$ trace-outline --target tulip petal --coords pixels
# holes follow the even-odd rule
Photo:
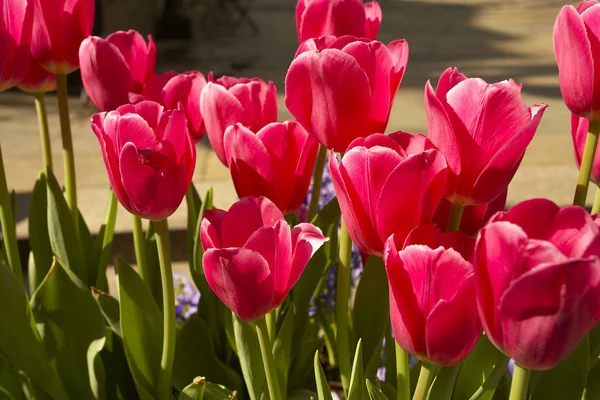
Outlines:
[[[435,94],[440,101],[447,103],[447,93],[455,86],[459,83],[467,79],[465,75],[459,72],[458,68],[449,67],[441,75],[437,85]]]
[[[300,42],[313,38],[328,35],[341,36],[345,34],[360,37],[365,36],[365,10],[360,0],[318,0],[316,1],[311,1],[306,4],[302,14],[302,22],[298,26]]]
[[[240,122],[254,132],[258,132],[262,128],[269,123],[277,121],[277,95],[275,86],[271,81],[267,84],[260,79],[254,78],[248,82],[237,84],[231,87],[228,91],[242,104],[242,112],[239,119],[234,122]]]
[[[276,308],[284,301],[292,287],[299,279],[300,275],[296,277],[293,262],[292,232],[288,224],[285,220],[279,220],[274,227],[276,238],[276,262],[272,271],[275,289],[275,293],[272,307]]]
[[[288,291],[297,283],[312,256],[330,239],[325,237],[320,229],[312,224],[304,223],[300,223],[293,228],[291,232],[291,248],[293,251],[291,270],[288,279],[286,287]]]
[[[214,209],[210,210],[206,210],[203,215],[201,224],[200,237],[204,251],[206,251],[211,248],[218,248],[222,247],[221,242],[221,237],[222,231],[221,227],[222,221],[226,213],[224,210],[218,209]]]
[[[574,206],[560,208],[553,221],[551,227],[551,233],[547,239],[555,245],[560,251],[568,257],[577,257],[600,256],[600,229],[593,222],[591,217],[585,209]]]
[[[150,75],[154,72],[156,60],[156,51],[153,39],[149,36],[147,45],[142,36],[135,30],[113,32],[105,40],[114,45],[122,55],[126,63],[131,70],[130,75],[135,83],[135,92],[141,91],[144,83]]]
[[[221,238],[221,243],[223,247],[243,247],[251,236],[255,232],[264,226],[274,226],[277,221],[283,219],[283,215],[271,201],[264,197],[259,198],[249,197],[245,197],[233,204],[223,219],[222,223]]]
[[[200,95],[203,88],[206,84],[206,80],[202,74],[196,71],[191,71],[176,76],[169,80],[163,89],[163,94],[162,99],[164,106],[168,109],[176,109],[180,102],[183,106],[185,112],[189,130],[195,140],[200,140],[204,133],[203,120],[200,110]]]
[[[379,32],[380,27],[382,19],[382,11],[380,6],[377,1],[371,1],[364,4],[365,16],[365,37],[366,37],[372,40],[376,39]]]
[[[506,221],[519,225],[529,238],[536,239],[547,240],[552,231],[552,222],[556,216],[560,209],[556,204],[549,200],[541,199],[532,199],[521,202],[510,208],[507,212],[498,214],[489,222]]]

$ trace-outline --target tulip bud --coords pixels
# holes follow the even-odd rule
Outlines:
[[[32,33],[33,13],[34,9],[33,0],[23,0],[19,1],[8,1],[2,2],[0,9],[2,12],[0,18],[0,48],[2,55],[2,64],[0,68],[0,92],[19,84],[27,70],[30,41]]]

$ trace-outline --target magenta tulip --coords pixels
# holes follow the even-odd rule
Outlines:
[[[27,93],[44,93],[56,90],[56,82],[55,75],[41,67],[33,56],[29,55],[28,60],[28,64],[26,68],[26,73],[23,77],[18,85],[18,88]]]
[[[571,117],[571,126],[573,145],[574,145],[575,159],[578,167],[580,167],[585,145],[586,138],[589,130],[589,120],[585,118],[572,114]],[[600,146],[596,149],[596,153],[592,167],[590,178],[596,185],[600,185]]]
[[[457,364],[469,354],[480,336],[481,326],[477,312],[473,267],[459,252],[440,243],[433,245],[414,244],[415,238],[409,236],[411,243],[404,243],[404,239],[393,234],[387,241],[383,255],[388,277],[389,287],[391,324],[395,339],[401,348],[421,360],[433,364],[447,366]],[[459,232],[452,232],[452,237],[456,239],[461,235],[468,240],[467,236]]]
[[[385,241],[393,234],[401,241],[415,227],[430,221],[446,189],[447,168],[444,158],[423,135],[413,135],[401,132],[388,135],[376,134],[353,141],[339,164],[334,153],[330,153],[329,164],[332,180],[346,226],[353,241],[362,252],[373,255],[382,255]]]
[[[133,30],[115,32],[104,39],[94,36],[89,37],[82,42],[79,52],[79,58],[82,81],[87,94],[93,104],[101,111],[110,111],[129,102],[130,93],[141,94],[146,81],[150,79],[154,71],[156,60],[156,49],[153,39],[149,35],[147,44],[139,33]]]
[[[33,0],[23,0],[19,1],[4,1],[0,3],[0,9],[1,13],[0,22],[0,50],[2,59],[0,70],[0,91],[3,91],[16,85],[20,82],[27,70],[30,41],[32,32],[33,14]]]
[[[600,4],[596,1],[583,1],[576,8],[570,5],[564,6],[559,13],[555,22],[553,35],[555,55],[559,70],[559,82],[563,99],[569,109],[576,115],[597,121],[600,117],[600,56]]]
[[[385,131],[396,92],[403,77],[408,59],[408,44],[403,40],[392,41],[387,47],[380,42],[346,36],[337,38],[330,36],[317,39],[311,39],[301,45],[286,75],[285,84],[286,89],[285,104],[294,117],[324,146],[342,153],[354,139]]]
[[[375,1],[363,4],[362,0],[298,0],[296,8],[296,27],[300,44],[309,39],[330,35],[336,37],[347,35],[358,37],[365,37],[372,40],[376,39],[382,19],[382,13],[379,4]]]
[[[91,120],[92,128],[100,143],[105,164],[113,191],[120,202],[128,211],[135,215],[152,220],[161,220],[171,215],[179,206],[190,184],[195,167],[196,151],[193,141],[187,130],[187,124],[184,112],[178,109],[165,111],[160,104],[148,100],[135,105],[124,105],[114,111],[95,114]]]
[[[257,320],[276,308],[283,302],[291,289],[296,284],[312,255],[328,240],[317,227],[303,222],[291,229],[277,207],[267,198],[245,197],[231,206],[229,211],[214,209],[205,212],[201,225],[201,239],[204,250],[203,260],[204,272],[209,285],[220,300],[244,321]]]
[[[498,213],[480,233],[476,243],[474,264],[478,307],[484,329],[489,339],[501,350],[525,368],[543,370],[551,368],[568,356],[586,334],[600,319],[600,233],[598,216],[591,217],[584,209],[574,206],[560,208],[551,201],[544,199],[533,199],[518,204],[505,213]]]
[[[238,122],[247,127],[253,132],[257,132],[263,127],[270,123],[277,121],[277,93],[275,85],[271,82],[267,83],[257,78],[235,78],[225,76],[213,81],[212,74],[209,74],[209,81],[202,91],[200,99],[200,110],[204,120],[208,137],[212,147],[220,161],[227,166],[223,141],[225,130],[230,126]]]
[[[521,86],[511,80],[490,84],[478,78],[467,78],[456,69],[449,68],[441,75],[435,94],[429,81],[425,88],[425,102],[428,124],[429,138],[445,157],[449,168],[448,190],[445,197],[456,205],[479,205],[491,202],[505,190],[512,179],[536,130],[547,105],[526,106],[521,94]]]
[[[287,121],[283,123],[270,123],[255,134],[249,129],[238,123],[227,128],[224,137],[224,149],[236,191],[240,198],[248,196],[259,197],[263,196],[269,198],[285,215],[294,212],[302,203],[307,194],[318,150],[318,144],[299,123],[292,121]]]
[[[53,73],[67,74],[74,71],[79,67],[78,52],[82,41],[91,34],[94,22],[95,6],[95,0],[33,0],[35,5],[32,42],[31,52],[42,67]]]

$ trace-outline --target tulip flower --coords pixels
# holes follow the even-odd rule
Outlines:
[[[156,49],[153,39],[149,35],[147,44],[139,33],[133,30],[115,32],[104,39],[94,36],[89,37],[82,42],[79,52],[82,82],[88,96],[99,111],[110,111],[129,102],[130,93],[141,93],[146,82],[154,72],[156,60]]]
[[[42,67],[55,74],[67,74],[76,70],[79,66],[78,52],[82,41],[91,34],[94,22],[95,6],[96,0],[33,0],[35,5],[32,42],[31,50],[33,55]],[[118,76],[112,77],[119,80]]]
[[[392,235],[386,243],[383,255],[389,282],[390,316],[394,337],[401,348],[421,360],[433,364],[447,366],[458,364],[470,353],[479,338],[481,330],[475,299],[475,287],[473,267],[457,250],[439,244],[431,246],[413,243],[417,235],[410,235],[409,239],[412,243],[405,243],[402,237]],[[456,240],[460,234],[465,239],[470,239],[458,231],[450,233]]]
[[[413,228],[430,221],[446,189],[447,170],[446,163],[440,152],[422,135],[412,135],[401,131],[390,135],[376,134],[353,141],[339,164],[334,153],[330,153],[329,166],[334,186],[345,224],[354,243],[364,253],[382,256],[385,241],[394,233],[401,242]]]
[[[428,125],[429,138],[443,154],[448,164],[449,172],[448,186],[446,198],[456,205],[479,205],[489,203],[499,196],[507,187],[513,177],[536,130],[545,109],[545,104],[526,107],[521,94],[521,86],[511,80],[490,84],[478,78],[468,78],[455,69],[449,68],[442,74],[435,93],[429,81],[425,88],[425,102]]]
[[[408,59],[408,44],[403,40],[396,40],[386,46],[379,42],[347,36],[337,38],[330,36],[317,39],[311,39],[301,45],[289,69],[285,79],[285,104],[293,116],[324,146],[342,153],[354,139],[385,131],[396,92],[403,77]]]
[[[582,208],[575,206],[560,208],[551,201],[544,199],[534,199],[520,203],[504,213],[497,214],[479,234],[475,249],[474,263],[478,308],[485,332],[496,347],[514,359],[516,363],[528,369],[543,370],[551,368],[568,356],[600,318],[600,221],[597,215],[592,217]]]
[[[201,239],[204,250],[203,261],[204,272],[209,285],[219,299],[244,321],[253,321],[263,317],[282,304],[292,287],[296,284],[312,255],[328,240],[317,227],[303,222],[291,229],[277,207],[267,198],[245,197],[232,205],[229,211],[214,209],[205,212],[201,225]]]
[[[309,187],[319,145],[297,121],[287,121],[283,123],[270,123],[255,134],[249,129],[238,123],[227,128],[224,137],[224,147],[227,160],[237,194],[240,198],[250,196],[259,197],[263,196],[269,198],[285,215],[294,212],[302,204]]]
[[[382,13],[379,4],[375,1],[363,4],[362,0],[298,0],[296,8],[296,27],[300,44],[309,39],[328,35],[339,36],[349,35],[359,37],[365,37],[372,40],[376,39],[382,19]]]
[[[585,144],[589,129],[589,120],[583,117],[579,117],[575,114],[571,114],[571,127],[572,137],[576,162],[578,167],[580,167],[584,151]],[[596,150],[596,155],[594,158],[594,162],[592,165],[590,180],[597,185],[600,185],[600,145]]]
[[[18,85],[18,88],[27,93],[44,93],[56,90],[56,80],[54,75],[40,66],[33,56],[29,55],[25,74]]]
[[[1,3],[0,8],[2,12],[0,19],[0,47],[2,54],[2,65],[0,69],[0,92],[8,89],[18,84],[27,70],[28,59],[29,55],[29,45],[32,33],[33,13],[33,4],[32,0],[22,0],[20,1],[5,1]]]
[[[227,127],[239,122],[254,132],[258,131],[269,123],[277,121],[277,93],[275,85],[271,82],[267,83],[257,78],[236,78],[225,76],[215,80],[209,73],[209,81],[202,91],[200,98],[200,112],[203,117],[208,137],[212,147],[220,161],[227,166],[227,162],[223,142],[224,133]]]
[[[600,64],[596,65],[600,56],[600,48],[597,44],[600,37],[598,18],[600,18],[600,4],[596,1],[583,1],[576,8],[570,5],[564,6],[558,14],[554,27],[553,35],[555,55],[559,70],[559,80],[561,92],[565,103],[572,113],[585,118],[596,120],[600,117]]]
[[[91,120],[92,128],[100,143],[105,164],[112,188],[118,200],[129,212],[140,217],[158,221],[167,218],[178,208],[190,184],[194,170],[196,158],[196,150],[192,139],[187,130],[187,124],[184,112],[179,109],[165,111],[160,104],[148,100],[134,105],[123,105],[114,111],[95,114]]]

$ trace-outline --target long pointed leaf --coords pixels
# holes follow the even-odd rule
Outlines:
[[[314,358],[314,367],[315,377],[318,394],[318,400],[332,400],[331,390],[328,384],[326,376],[322,368],[319,357],[319,351],[316,351]]]
[[[357,346],[352,369],[349,390],[348,396],[348,400],[363,400],[368,398],[364,376],[363,371],[362,343],[363,341],[359,340]]]
[[[52,263],[52,249],[49,237],[47,211],[47,200],[46,177],[42,172],[37,179],[32,192],[28,226],[29,232],[29,243],[32,255],[28,268],[29,288],[31,294],[35,291],[46,275]]]
[[[237,350],[243,374],[251,400],[261,400],[261,395],[266,389],[266,380],[258,338],[255,328],[250,324],[243,321],[232,313]]]

